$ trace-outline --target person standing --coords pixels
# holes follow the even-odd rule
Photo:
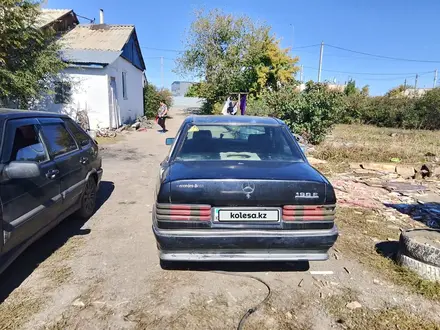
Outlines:
[[[166,116],[168,112],[168,108],[166,104],[165,103],[161,101],[160,104],[160,106],[158,112],[158,125],[161,126],[162,130],[161,132],[163,133],[167,132],[165,125]]]

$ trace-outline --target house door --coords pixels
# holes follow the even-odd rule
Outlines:
[[[121,125],[120,118],[119,108],[117,96],[117,91],[116,78],[114,77],[110,77],[110,125],[112,128],[116,128],[120,126]]]

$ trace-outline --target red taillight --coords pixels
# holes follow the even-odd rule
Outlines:
[[[318,205],[320,206],[312,205],[285,205],[283,208],[283,220],[286,221],[334,221],[335,217],[335,205]]]
[[[172,204],[156,203],[156,217],[158,221],[197,221],[211,221],[211,205],[202,205],[180,204]]]

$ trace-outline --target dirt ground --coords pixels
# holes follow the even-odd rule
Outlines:
[[[99,193],[99,208],[91,219],[84,223],[73,218],[68,219],[34,245],[13,263],[0,278],[0,329],[236,329],[245,312],[261,302],[268,294],[267,286],[248,275],[262,279],[270,288],[270,298],[246,320],[243,329],[440,329],[440,305],[437,299],[430,299],[392,281],[382,272],[369,266],[354,250],[346,253],[342,244],[330,253],[331,257],[327,262],[259,264],[220,264],[188,265],[177,270],[162,270],[159,265],[154,237],[151,228],[151,212],[159,164],[169,150],[164,143],[165,137],[173,137],[184,116],[174,108],[168,123],[168,134],[159,134],[155,129],[144,132],[130,132],[113,144],[102,145],[104,174]],[[367,245],[374,246],[374,242],[367,241]]]

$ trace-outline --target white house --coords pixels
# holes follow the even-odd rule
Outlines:
[[[101,11],[101,24],[77,25],[61,36],[60,40],[62,47],[61,57],[69,65],[60,75],[59,79],[54,86],[55,94],[49,95],[36,106],[40,110],[66,113],[75,118],[77,111],[86,111],[91,128],[115,128],[130,122],[143,115],[143,87],[145,83],[145,66],[134,25],[115,25],[103,24],[103,15]]]

